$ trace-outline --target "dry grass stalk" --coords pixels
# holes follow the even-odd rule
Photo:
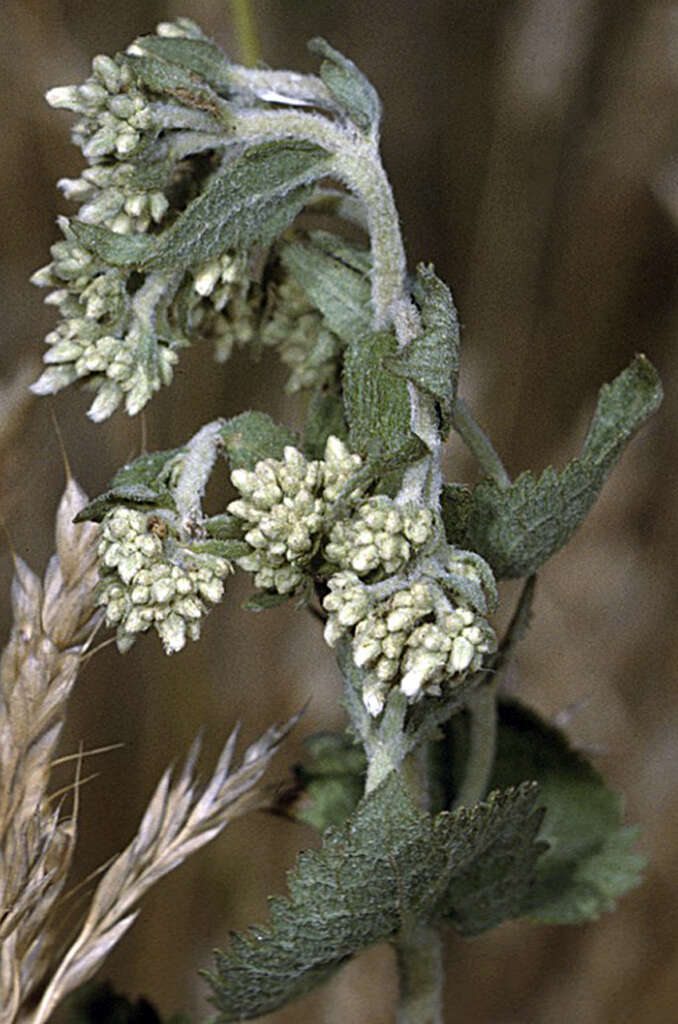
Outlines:
[[[152,885],[217,835],[228,823],[261,800],[261,796],[253,788],[261,777],[281,741],[295,723],[296,717],[283,726],[273,726],[246,750],[240,767],[233,774],[229,772],[238,730],[230,735],[208,784],[200,791],[194,774],[200,743],[195,740],[178,780],[172,785],[168,768],[158,785],[132,842],[111,864],[101,879],[92,898],[87,916],[77,936],[64,955],[54,973],[35,1012],[25,1018],[25,1024],[44,1024],[64,996],[93,975],[112,948],[134,921],[138,913],[137,904]]]
[[[138,901],[152,885],[220,832],[227,823],[262,799],[254,788],[284,736],[297,720],[271,728],[246,750],[238,771],[230,772],[237,731],[231,733],[208,784],[200,791],[194,773],[200,742],[194,743],[178,780],[172,785],[169,768],[162,777],[132,843],[114,860],[100,880],[79,933],[56,965],[50,963],[56,930],[53,912],[70,868],[76,836],[76,812],[69,817],[46,795],[55,747],[62,728],[66,704],[84,652],[99,615],[93,604],[97,579],[95,525],[75,525],[72,520],[87,498],[72,479],[67,486],[56,517],[56,549],[42,581],[17,557],[12,596],[14,623],[9,641],[0,659],[0,1024],[12,1024],[20,1014],[23,1024],[44,1024],[63,997],[92,975],[136,917]],[[29,1010],[30,995],[42,991],[38,1006]]]
[[[74,525],[72,519],[88,499],[74,481],[69,479],[56,516],[56,553],[51,559],[42,582],[18,557],[15,561],[15,575],[12,586],[13,627],[0,661],[0,1023],[5,1024],[14,1020],[20,1005],[44,975],[47,947],[46,922],[65,881],[71,859],[75,833],[74,823],[62,816],[60,806],[51,806],[46,793],[54,750],[62,728],[66,702],[75,681],[80,660],[97,617],[93,596],[97,579],[95,543],[96,527],[90,524]]]

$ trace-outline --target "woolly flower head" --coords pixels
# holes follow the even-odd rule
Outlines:
[[[323,460],[309,460],[294,446],[286,446],[282,460],[266,459],[259,461],[253,470],[235,469],[230,478],[242,496],[228,505],[229,512],[244,521],[247,527],[244,538],[252,551],[236,560],[240,567],[253,573],[256,586],[283,594],[292,592],[302,584],[310,562],[317,550],[322,533],[323,521],[333,502],[345,488],[362,464],[360,456],[353,453],[336,437],[330,437],[326,444]]]
[[[386,495],[377,495],[368,499],[358,507],[354,516],[340,520],[332,527],[325,551],[327,560],[362,577],[376,571],[384,575],[391,575],[403,569],[415,552],[432,537],[434,521],[431,510],[418,506],[399,506]]]
[[[223,580],[231,570],[230,563],[224,558],[192,548],[190,544],[180,542],[171,525],[160,513],[148,513],[124,507],[118,507],[107,514],[102,524],[98,552],[100,558],[102,579],[97,602],[104,607],[107,625],[117,626],[117,643],[120,650],[128,649],[139,634],[154,626],[168,654],[181,650],[187,638],[198,639],[200,623],[210,604],[218,602],[223,596]]]
[[[412,703],[425,695],[440,695],[444,686],[454,685],[481,667],[484,657],[496,648],[495,634],[481,611],[443,581],[424,573],[411,582],[402,582],[387,596],[381,596],[378,585],[365,584],[355,572],[343,571],[331,577],[328,582],[329,592],[322,603],[329,614],[325,628],[325,641],[333,647],[345,633],[351,634],[352,654],[355,665],[369,669],[361,696],[369,713],[375,716],[382,712],[389,691],[397,685]],[[468,560],[463,560],[464,571],[470,576],[472,571]],[[471,584],[482,585],[480,573]]]

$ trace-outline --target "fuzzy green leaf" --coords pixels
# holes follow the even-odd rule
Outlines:
[[[384,368],[384,359],[395,354],[397,347],[396,339],[391,333],[382,331],[355,340],[347,347],[344,365],[344,402],[350,430],[350,442],[353,449],[374,459],[380,459],[403,456],[403,461],[421,454],[421,444],[410,431],[410,405],[407,383]]]
[[[127,56],[126,61],[140,83],[155,93],[170,95],[186,107],[199,109],[215,118],[215,130],[225,125],[229,119],[226,106],[206,82],[179,65],[151,56]],[[179,122],[179,118],[175,118],[175,127]],[[184,42],[196,42],[188,39]]]
[[[607,477],[634,433],[659,406],[663,392],[656,371],[644,356],[639,356],[615,380],[601,389],[595,414],[580,458],[571,461],[561,473],[549,466],[538,479],[529,471],[520,475],[509,488],[503,489],[494,482],[484,480],[475,488],[463,545],[480,553],[491,565],[498,578],[513,578],[531,574],[569,540],[594,503]]]
[[[202,524],[209,536],[219,540],[240,540],[243,535],[243,524],[242,520],[227,513],[219,513],[204,520]]]
[[[213,539],[193,542],[189,545],[191,551],[197,554],[207,554],[220,557],[229,560],[233,560],[250,553],[251,547],[244,541],[236,539],[225,539],[221,540]]]
[[[295,278],[324,318],[326,326],[348,344],[371,331],[372,321],[370,270],[371,264],[369,252],[325,232],[316,231],[310,234],[310,242],[304,243],[297,242],[285,245],[281,255],[282,264]]]
[[[232,468],[240,468],[253,469],[257,462],[267,458],[282,459],[285,446],[291,445],[295,446],[298,442],[297,436],[289,428],[277,423],[265,413],[257,411],[246,411],[224,422],[220,432],[227,457]]]
[[[151,236],[131,233],[127,234],[117,233],[101,225],[93,224],[71,219],[69,225],[75,236],[81,243],[107,265],[117,267],[129,267],[141,265],[153,249],[154,241]]]
[[[282,233],[306,203],[317,180],[327,174],[330,167],[326,151],[317,146],[291,140],[283,140],[255,146],[216,172],[201,195],[191,202],[170,228],[160,235],[152,255],[146,260],[144,270],[170,266],[196,266],[231,249],[243,251],[255,243],[268,244]]]
[[[454,872],[444,898],[443,907],[445,917],[464,935],[477,935],[521,914],[532,887],[539,858],[546,846],[537,840],[542,815],[535,807],[537,787],[528,781],[516,789],[496,790],[480,808],[491,808],[480,813],[475,807],[470,810],[469,825],[478,831],[472,842],[473,855]]]
[[[134,43],[148,53],[166,62],[182,67],[198,76],[218,90],[229,90],[231,61],[215,43],[208,39],[199,39],[179,37],[142,36]]]
[[[182,452],[183,448],[177,448],[144,454],[135,460],[121,467],[114,476],[109,489],[86,505],[75,518],[74,522],[89,521],[100,522],[110,510],[119,505],[172,508],[175,501],[166,485],[173,461]]]
[[[404,925],[436,916],[439,903],[456,872],[470,872],[478,857],[485,860],[503,837],[504,845],[505,888],[510,889],[514,883],[508,851],[510,834],[523,849],[522,833],[533,817],[536,786],[528,785],[504,794],[494,794],[487,803],[451,814],[444,812],[433,818],[415,808],[397,775],[393,772],[384,783],[362,800],[352,818],[342,830],[328,832],[320,851],[303,853],[289,876],[289,897],[270,900],[271,925],[233,936],[228,953],[217,953],[215,969],[208,975],[220,1024],[254,1017],[273,1011],[323,981],[349,957],[380,940],[393,938]]]
[[[562,732],[544,722],[535,714],[517,703],[501,703],[496,764],[491,784],[503,787],[527,778],[536,779],[539,785],[539,803],[546,808],[539,838],[550,845],[538,863],[535,883],[527,895],[522,910],[523,915],[545,923],[576,923],[596,918],[614,908],[616,900],[639,883],[645,859],[631,850],[639,835],[636,828],[622,825],[623,801],[619,794],[607,788],[599,774],[569,745]]]
[[[410,381],[433,396],[439,404],[442,415],[443,432],[447,434],[452,409],[456,395],[459,370],[459,353],[460,339],[458,318],[449,288],[435,275],[431,266],[419,265],[413,293],[420,307],[424,333],[412,340],[404,351],[386,359],[384,364],[395,375]]]
[[[307,46],[312,52],[326,58],[322,61],[319,73],[321,78],[340,106],[354,123],[364,132],[374,132],[378,130],[381,111],[381,104],[377,92],[368,80],[351,60],[332,47],[323,39],[319,37],[312,39]]]
[[[288,593],[284,594],[264,592],[257,592],[242,603],[243,610],[254,612],[266,611],[272,608],[277,607],[289,601],[293,595]],[[252,549],[248,547],[248,551]]]

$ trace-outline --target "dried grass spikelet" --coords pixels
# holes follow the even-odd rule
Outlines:
[[[95,608],[97,526],[72,522],[88,499],[72,479],[67,486],[56,516],[56,549],[42,581],[17,557],[12,592],[14,622],[10,639],[0,659],[0,1024],[44,1024],[62,998],[91,976],[136,917],[138,901],[152,885],[216,835],[230,821],[262,800],[255,787],[280,743],[299,716],[282,726],[273,726],[245,751],[240,768],[230,772],[237,731],[231,733],[208,784],[200,790],[194,774],[200,743],[195,741],[179,777],[172,785],[169,768],[160,781],[133,841],[110,865],[99,882],[79,932],[56,963],[50,962],[58,930],[56,909],[70,866],[76,838],[77,785],[74,812],[69,816],[46,794],[55,748],[62,728],[66,703],[99,615]]]
[[[170,769],[165,772],[147,808],[135,837],[126,849],[112,862],[98,884],[82,927],[55,970],[36,1010],[25,1018],[25,1024],[44,1024],[63,997],[93,975],[112,948],[134,921],[138,913],[137,904],[150,887],[214,837],[232,820],[262,801],[261,796],[254,788],[282,740],[297,721],[297,715],[283,726],[273,726],[245,751],[240,767],[231,775],[230,768],[238,730],[232,732],[219,758],[211,779],[201,792],[195,778],[195,765],[199,751],[199,740],[194,741],[178,780],[172,785]]]
[[[56,515],[56,551],[49,563],[42,583],[20,558],[15,558],[15,575],[12,586],[13,629],[0,659],[0,1023],[13,1021],[19,1006],[43,975],[46,950],[45,924],[64,883],[72,855],[75,825],[47,800],[46,793],[54,750],[62,728],[66,702],[72,688],[84,649],[98,617],[94,604],[96,577],[95,525],[74,525],[72,521],[88,499],[73,479],[69,480]]]

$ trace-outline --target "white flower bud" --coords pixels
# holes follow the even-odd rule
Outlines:
[[[448,666],[452,672],[457,673],[464,672],[470,666],[475,654],[475,647],[465,636],[461,635],[454,638],[452,644],[451,653],[448,662]]]

